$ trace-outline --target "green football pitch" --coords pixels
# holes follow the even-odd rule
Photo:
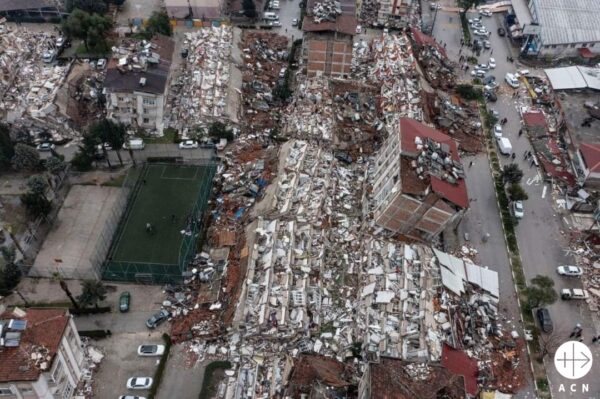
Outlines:
[[[134,193],[117,236],[110,260],[120,262],[172,264],[176,268],[179,261],[180,249],[184,236],[182,232],[186,227],[192,211],[196,202],[200,197],[200,190],[210,188],[210,183],[206,184],[206,179],[212,179],[211,167],[201,166],[184,166],[168,164],[148,164],[139,176],[137,192]],[[151,232],[146,229],[148,222],[152,227]],[[198,204],[200,209],[204,208],[205,204]]]

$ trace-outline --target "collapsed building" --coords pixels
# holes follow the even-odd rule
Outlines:
[[[139,41],[123,42],[119,48],[113,48],[113,57],[108,63],[108,67],[104,84],[107,95],[107,117],[119,122],[148,130],[162,136],[165,104],[169,75],[174,48],[174,42],[168,36],[158,35],[150,41]]]
[[[373,177],[373,210],[375,223],[388,231],[421,240],[429,240],[436,236],[448,226],[459,221],[469,204],[464,172],[458,153],[458,148],[453,139],[437,130],[409,118],[401,118],[396,130],[388,136],[376,158],[376,167]]]

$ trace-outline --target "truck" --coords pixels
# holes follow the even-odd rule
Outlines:
[[[507,156],[511,155],[513,151],[511,143],[509,139],[505,137],[501,137],[497,139],[499,150],[503,155],[507,155]]]
[[[561,299],[566,300],[585,300],[589,298],[589,295],[587,291],[583,289],[571,288],[573,289],[567,288],[563,288],[561,291]]]

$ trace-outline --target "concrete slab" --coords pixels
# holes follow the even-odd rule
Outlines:
[[[43,244],[29,275],[39,277],[52,277],[54,273],[58,273],[65,278],[96,278],[90,259],[94,251],[115,204],[121,189],[116,187],[86,186],[76,185],[71,188],[46,240]]]

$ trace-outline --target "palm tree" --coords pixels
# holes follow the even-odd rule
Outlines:
[[[93,305],[98,309],[98,302],[106,299],[107,292],[106,288],[101,281],[97,280],[85,280],[81,282],[82,288],[82,292],[78,299],[81,304],[85,307]]]

